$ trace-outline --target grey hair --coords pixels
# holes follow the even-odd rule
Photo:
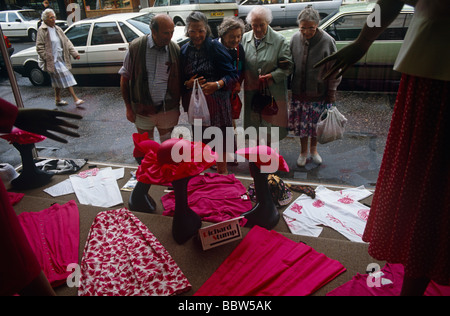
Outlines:
[[[310,5],[308,5],[300,12],[297,18],[297,24],[300,24],[300,22],[305,21],[310,22],[314,22],[317,24],[319,24],[320,20],[320,16],[317,10],[316,10]]]
[[[246,22],[249,24],[251,24],[256,15],[257,16],[264,18],[265,21],[269,24],[272,22],[273,18],[272,11],[266,7],[262,6],[257,6],[252,9],[248,14],[246,18]]]
[[[47,19],[48,15],[51,13],[53,13],[56,17],[56,15],[53,9],[47,8],[49,9],[45,9],[42,13],[41,17],[42,21],[48,20]]]
[[[241,31],[243,35],[245,31],[245,26],[242,20],[236,17],[228,17],[224,18],[221,24],[217,27],[219,37],[223,37],[226,33],[232,30],[238,29],[242,30]]]
[[[212,34],[212,32],[210,26],[208,25],[208,21],[206,16],[201,12],[197,11],[192,11],[186,19],[185,36],[189,37],[189,32],[188,34],[189,27],[191,23],[200,22],[201,22],[205,25],[207,34],[205,35],[209,38]]]

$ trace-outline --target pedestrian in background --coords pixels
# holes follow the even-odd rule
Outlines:
[[[230,100],[233,120],[233,127],[236,127],[235,120],[240,117],[243,105],[243,103],[240,98],[239,94],[241,90],[241,86],[244,79],[245,63],[245,52],[241,42],[245,30],[245,26],[242,20],[236,17],[226,17],[218,28],[219,42],[223,44],[232,58],[233,67],[237,70],[238,79],[231,90],[231,96]],[[233,161],[226,162],[230,165],[236,166],[238,164],[233,154]],[[235,139],[235,152],[237,148],[236,143],[236,136]]]
[[[234,133],[226,127],[232,127],[232,119],[230,99],[230,93],[238,78],[237,72],[233,66],[231,57],[224,46],[211,38],[211,31],[206,17],[203,13],[194,11],[186,18],[186,34],[191,40],[182,46],[181,51],[181,64],[183,73],[184,87],[182,99],[184,108],[186,112],[188,111],[193,87],[195,79],[198,79],[206,99],[211,121],[211,125],[220,128],[223,138],[222,140],[223,148],[213,148],[221,157],[217,162],[217,170],[219,174],[228,174],[226,158],[226,144],[229,142],[234,142]],[[214,137],[204,137],[204,130],[209,126],[203,126],[202,137],[203,143],[207,144],[215,139]],[[194,134],[194,139],[197,138]]]
[[[335,102],[336,89],[342,78],[332,78],[325,80],[321,79],[329,69],[331,64],[326,64],[315,69],[314,66],[325,57],[337,52],[335,40],[325,32],[318,28],[320,17],[319,13],[312,7],[308,6],[298,14],[297,22],[299,26],[299,31],[292,36],[290,43],[290,47],[294,64],[294,68],[291,85],[292,95],[289,113],[289,129],[294,132],[294,136],[299,136],[301,148],[297,163],[299,167],[305,166],[308,158],[308,141],[309,143],[309,153],[314,163],[318,164],[322,164],[322,159],[317,150],[317,135],[316,131],[318,119],[327,106]]]
[[[257,127],[268,127],[268,133],[270,138],[271,127],[278,128],[279,140],[287,136],[288,120],[288,100],[287,77],[291,74],[293,66],[292,58],[288,43],[282,35],[274,31],[269,25],[273,19],[271,10],[263,6],[256,6],[249,13],[246,19],[247,23],[252,27],[252,30],[244,34],[242,42],[246,55],[245,60],[244,95],[244,129],[250,126]],[[251,107],[253,97],[259,92],[259,81],[265,81],[276,104],[277,108],[277,113],[272,115],[265,115],[252,110]]]
[[[43,23],[38,30],[36,42],[36,50],[38,54],[38,63],[41,69],[50,75],[52,85],[55,91],[55,102],[57,106],[67,105],[68,103],[61,99],[61,89],[67,88],[77,106],[81,105],[85,101],[77,97],[73,87],[77,83],[74,77],[70,71],[71,67],[70,55],[75,59],[80,59],[80,56],[71,42],[64,33],[62,29],[55,24],[56,19],[55,12],[51,9],[45,9],[42,14]]]
[[[150,139],[154,139],[154,129],[157,128],[162,142],[170,138],[173,128],[177,125],[180,114],[179,108],[180,102],[180,87],[179,46],[171,40],[174,32],[174,24],[171,18],[165,14],[157,14],[150,22],[151,33],[136,39],[130,44],[129,49],[125,57],[123,67],[118,71],[121,76],[120,85],[123,99],[126,106],[126,116],[129,122],[134,123],[139,133],[148,133]]]

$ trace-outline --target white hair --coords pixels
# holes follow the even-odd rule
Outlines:
[[[48,20],[47,19],[48,15],[51,13],[53,13],[56,17],[56,15],[53,9],[47,8],[49,9],[45,9],[42,13],[41,17],[42,21]]]
[[[255,6],[249,13],[246,18],[246,22],[250,25],[255,17],[260,17],[264,19],[269,25],[273,20],[272,11],[266,7],[259,5],[260,6]]]

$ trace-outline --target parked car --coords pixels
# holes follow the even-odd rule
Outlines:
[[[360,89],[378,91],[396,91],[401,77],[401,74],[393,70],[393,67],[414,12],[414,8],[405,4],[401,12],[395,20],[379,37],[370,48],[366,55],[343,75],[343,80],[340,86],[341,89],[359,90]],[[375,3],[360,3],[358,4],[350,4],[341,6],[338,12],[328,17],[320,22],[319,27],[333,37],[336,41],[338,50],[347,45],[356,39],[368,17],[374,8]],[[298,31],[298,27],[280,31],[286,38],[289,42],[293,34]]]
[[[72,60],[72,74],[77,75],[102,74],[117,74],[122,64],[130,42],[140,36],[150,33],[149,22],[153,14],[143,13],[118,13],[91,19],[86,19],[73,23],[65,32],[66,36],[70,39],[81,57],[79,60]],[[50,80],[48,74],[38,67],[38,56],[35,47],[30,47],[11,56],[12,65],[14,70],[23,76],[28,77],[32,84],[38,86],[48,84]],[[176,27],[173,39],[181,45],[188,39],[184,34],[184,27]]]
[[[208,19],[208,23],[210,26],[213,33],[217,35],[217,27],[222,21],[224,17],[234,16],[238,16],[238,6],[235,0],[156,0],[153,6],[151,7],[141,9],[141,12],[160,13],[165,13],[172,17],[173,20],[176,25],[181,26],[186,25],[186,17],[193,11],[202,11]]]
[[[3,33],[7,36],[11,38],[18,37],[23,38],[27,38],[31,41],[35,41],[38,28],[38,23],[40,19],[41,14],[37,11],[30,9],[26,9],[22,10],[16,10],[0,11],[0,23]],[[63,20],[56,20],[56,25],[57,25],[64,29],[67,28],[67,22]]]
[[[319,0],[313,1],[287,0],[242,0],[239,5],[238,14],[239,18],[245,21],[246,17],[253,7],[259,5],[263,5],[271,10],[273,17],[272,26],[293,26],[297,25],[296,20],[299,13],[308,5],[310,5],[317,10],[322,18],[324,18],[330,14],[336,12],[342,4],[342,0]]]
[[[12,55],[14,51],[14,48],[6,35],[4,35],[4,40],[6,48],[8,53],[8,57]],[[3,56],[0,51],[0,72],[3,72],[5,69],[5,64]]]

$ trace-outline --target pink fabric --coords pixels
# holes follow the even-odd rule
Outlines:
[[[11,132],[9,134],[1,135],[0,136],[2,138],[10,142],[10,143],[27,144],[31,144],[35,143],[40,142],[46,139],[46,137],[19,129],[17,128],[13,128]]]
[[[387,263],[381,270],[384,274],[380,277],[392,281],[392,283],[383,285],[380,279],[374,279],[371,275],[371,279],[367,283],[368,274],[358,274],[352,278],[352,280],[335,289],[327,294],[327,296],[399,296],[402,288],[404,272],[404,268],[402,264],[391,264]],[[425,292],[425,296],[450,296],[450,286],[443,286],[439,285],[434,282],[431,282]]]
[[[23,193],[7,192],[11,205],[15,205],[21,201],[25,194]]]
[[[1,255],[0,266],[0,295],[4,296],[8,295],[12,295],[19,292],[33,280],[38,276],[41,271],[40,265],[25,235],[10,201],[6,190],[2,181],[0,181],[0,251]]]
[[[171,295],[190,290],[191,286],[187,279],[165,248],[159,242],[156,238],[141,221],[126,208],[119,209],[100,212],[95,219],[91,227],[81,263],[81,274],[79,292],[79,296],[102,295],[114,296],[149,295]]]
[[[40,266],[33,251],[30,246],[16,215],[8,194],[2,181],[0,181],[0,251],[2,258],[0,261],[0,295],[12,295],[20,291],[41,273]],[[0,98],[0,132],[8,133],[12,128],[18,114],[18,108],[14,105]]]
[[[274,231],[269,231],[263,228],[255,226],[229,256],[225,260],[213,274],[200,288],[194,295],[199,296],[255,296],[259,295],[276,296],[291,296],[310,295],[346,270],[338,261],[330,259],[323,254],[317,252],[312,248],[302,243],[297,243]]]
[[[63,205],[55,204],[49,208],[39,212],[25,212],[20,214],[18,218],[21,225],[45,275],[53,287],[60,285],[66,282],[66,278],[72,273],[72,268],[67,271],[67,266],[72,263],[78,263],[79,245],[79,214],[77,204],[72,200]]]
[[[242,184],[233,174],[227,175],[222,175],[214,173],[204,173],[206,174],[197,176],[191,179],[188,184],[188,204],[190,208],[200,216],[202,220],[216,223],[238,217],[243,213],[249,211],[253,206],[251,201],[247,194],[247,190]],[[175,208],[175,196],[174,192],[170,192],[162,197],[162,203],[165,210],[162,215],[173,216]],[[245,225],[246,220],[241,222],[242,225]]]
[[[146,153],[150,151],[151,150],[156,152],[159,148],[160,144],[154,141],[149,139],[148,134],[148,132],[146,132],[142,134],[138,133],[134,133],[132,136],[135,147],[133,151],[133,156],[136,157],[144,157]]]
[[[137,170],[136,177],[139,182],[149,184],[166,185],[175,180],[197,175],[215,164],[218,155],[212,151],[210,147],[200,142],[192,142],[182,139],[170,139],[163,142],[160,146],[152,145],[147,146],[148,151]],[[183,155],[183,160],[176,163],[173,159],[171,150],[175,144],[180,145],[180,151],[176,150],[176,153],[181,152],[180,157]]]
[[[18,114],[18,107],[5,100],[1,98],[0,99],[0,133],[9,133],[13,127],[13,126]]]
[[[259,146],[239,149],[235,153],[244,157],[251,162],[253,162],[259,167],[264,166],[268,166],[275,162],[278,164],[277,169],[270,172],[274,172],[278,170],[289,172],[289,167],[287,163],[284,159],[282,155],[281,155],[276,151],[270,147],[263,145]]]

